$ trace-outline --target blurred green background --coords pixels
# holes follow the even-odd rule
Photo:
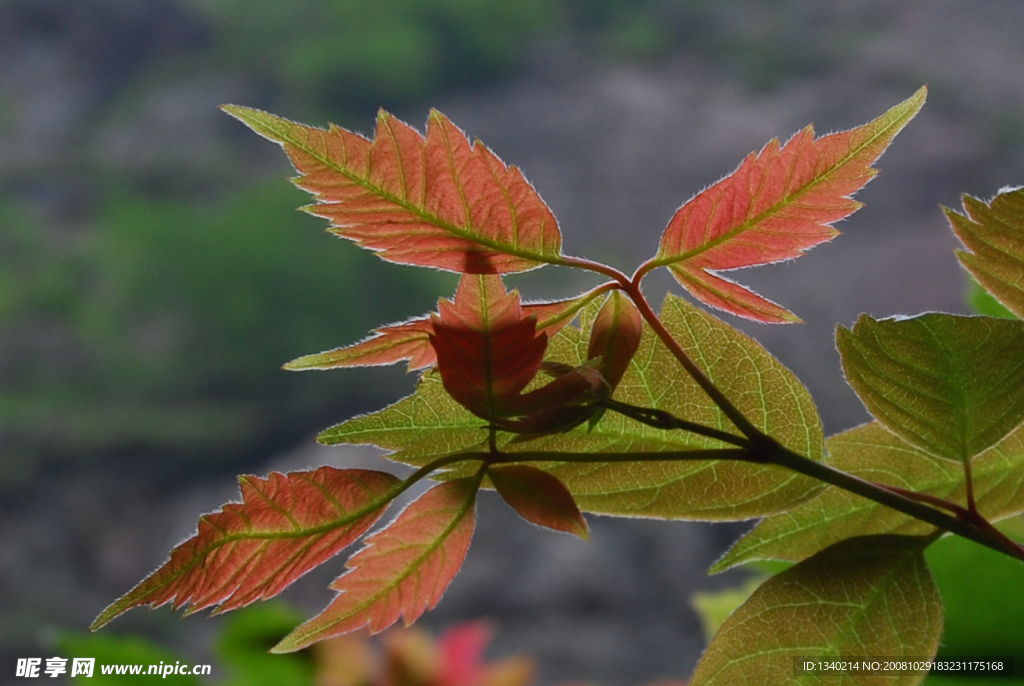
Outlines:
[[[278,367],[296,356],[353,342],[377,325],[420,313],[453,288],[451,276],[389,266],[323,233],[324,223],[295,212],[309,197],[287,186],[284,158],[214,109],[221,99],[241,95],[246,102],[309,121],[364,126],[377,106],[403,111],[441,94],[494,85],[528,67],[531,51],[545,42],[569,44],[599,59],[655,59],[681,44],[710,14],[709,3],[507,0],[268,1],[204,0],[153,2],[90,0],[86,2],[3,2],[0,17],[10,53],[8,71],[34,83],[10,83],[0,101],[0,135],[6,127],[10,152],[0,165],[0,491],[20,488],[49,464],[120,456],[188,466],[248,463],[286,448],[332,420],[377,406],[411,384],[398,373],[370,385],[362,375],[286,375]],[[71,73],[79,97],[48,101],[48,89],[62,87],[22,63],[49,49],[82,59],[81,73]],[[31,117],[68,117],[68,123],[34,126]]]

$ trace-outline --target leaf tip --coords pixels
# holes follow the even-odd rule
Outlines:
[[[316,364],[314,362],[311,358],[316,357],[313,355],[305,355],[285,363],[281,367],[282,370],[291,371],[306,371]]]
[[[780,315],[780,319],[779,323],[786,324],[803,324],[806,322],[804,320],[795,314],[788,310],[784,310]]]
[[[268,651],[272,654],[284,654],[291,653],[306,647],[306,644],[300,639],[293,638],[294,631],[282,639]]]
[[[124,598],[120,598],[105,608],[96,618],[89,627],[89,632],[95,632],[104,627],[116,618],[131,608],[123,606]]]
[[[246,106],[231,104],[224,104],[220,106],[221,111],[249,126],[253,126],[253,120],[260,115],[266,115],[266,113],[260,110]]]
[[[578,522],[576,522],[577,525],[570,533],[585,541],[589,542],[589,528],[585,519],[581,516]]]

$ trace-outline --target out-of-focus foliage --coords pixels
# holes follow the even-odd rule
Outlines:
[[[422,629],[395,628],[376,638],[353,634],[325,641],[314,648],[290,655],[273,655],[268,652],[302,616],[285,603],[275,601],[246,608],[228,618],[221,627],[213,651],[214,662],[210,677],[169,675],[166,683],[194,686],[214,684],[218,686],[498,686],[528,686],[533,683],[536,671],[532,660],[524,656],[509,657],[492,661],[483,657],[494,632],[488,622],[468,622],[450,627],[435,638]],[[190,667],[196,662],[160,647],[146,639],[129,635],[68,634],[60,637],[57,648],[64,657],[96,657],[93,679],[100,685],[150,683],[154,676],[101,675],[101,665],[140,665],[185,663]]]
[[[969,284],[968,291],[966,297],[968,303],[973,310],[979,314],[993,317],[1006,318],[1016,318],[1016,315],[979,284],[972,279]]]
[[[279,366],[301,352],[349,343],[368,327],[409,314],[406,308],[430,306],[435,296],[451,291],[451,278],[390,267],[318,231],[315,222],[294,211],[298,193],[280,184],[245,191],[210,207],[116,191],[104,202],[89,236],[52,236],[24,216],[14,216],[0,240],[5,243],[0,262],[0,345],[5,348],[0,375],[0,426],[10,448],[4,459],[10,463],[18,455],[89,453],[128,447],[209,456],[216,451],[234,457],[239,450],[314,428],[345,403],[338,381],[282,372]],[[373,306],[354,306],[349,291],[373,278]],[[420,303],[408,303],[406,293],[421,293]]]
[[[542,0],[382,0],[378,2],[301,0],[285,3],[268,0],[208,0],[200,5],[219,28],[218,52],[229,64],[244,65],[289,85],[303,95],[316,97],[326,86],[328,99],[343,101],[355,94],[371,100],[406,100],[428,94],[442,84],[476,81],[512,67],[520,46],[530,35],[552,27],[554,18]]]
[[[537,43],[559,44],[608,59],[650,60],[658,58],[681,46],[724,59],[726,66],[751,83],[767,85],[790,73],[820,68],[823,53],[844,41],[810,45],[807,41],[776,41],[771,38],[786,29],[786,14],[775,3],[735,2],[729,12],[706,0],[502,0],[383,0],[371,3],[354,0],[301,0],[284,4],[266,0],[189,0],[213,25],[217,61],[254,71],[299,99],[338,114],[356,105],[389,107],[419,99],[439,90],[475,85],[514,72]]]

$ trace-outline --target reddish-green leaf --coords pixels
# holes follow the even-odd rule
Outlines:
[[[545,363],[544,369],[556,377],[556,381],[524,398],[522,404],[535,403],[545,406],[541,409],[533,411],[520,419],[494,423],[498,427],[523,434],[521,440],[547,434],[568,431],[586,421],[592,429],[604,414],[604,409],[593,403],[609,398],[621,379],[639,346],[643,329],[643,322],[635,306],[620,291],[612,291],[592,325],[586,363],[576,366],[550,362]]]
[[[332,588],[340,593],[325,610],[290,633],[274,648],[274,652],[290,652],[324,639],[366,627],[372,634],[384,630],[403,616],[406,624],[411,624],[425,611],[434,607],[461,566],[469,546],[475,524],[475,501],[480,479],[468,478],[448,482],[431,489],[411,504],[386,528],[369,537],[364,548],[350,558],[345,566],[350,570],[332,583]]]
[[[927,540],[901,536],[874,536],[845,540],[765,582],[723,624],[706,651],[691,680],[691,686],[746,686],[818,684],[896,684],[910,686],[920,683],[927,671],[877,675],[795,674],[794,657],[812,661],[859,657],[896,660],[911,657],[927,660],[937,652],[944,622],[940,595],[922,553]]]
[[[1003,189],[989,204],[967,195],[963,199],[964,215],[947,208],[943,208],[954,231],[970,252],[957,250],[957,254],[964,267],[991,293],[1018,317],[1024,317],[1024,188]]]
[[[639,312],[630,300],[619,291],[613,291],[595,319],[588,348],[588,359],[602,358],[599,370],[609,385],[614,389],[622,378],[639,346],[643,328],[643,323]]]
[[[276,595],[302,575],[332,557],[371,527],[387,507],[379,503],[399,484],[391,474],[364,470],[343,470],[323,466],[314,471],[283,474],[272,471],[266,479],[250,476],[239,477],[243,502],[227,504],[220,511],[201,517],[196,535],[176,547],[165,564],[102,612],[91,628],[97,629],[132,607],[144,605],[159,606],[172,601],[175,608],[188,604],[189,613],[219,604],[219,611],[227,611]]]
[[[548,452],[552,461],[535,465],[562,481],[583,511],[614,515],[715,520],[745,519],[786,509],[820,491],[822,483],[779,467],[721,460],[682,460],[681,452],[729,447],[719,441],[687,432],[657,429],[609,412],[589,431],[584,427],[519,443],[499,431],[498,448],[510,452]],[[661,312],[663,322],[683,348],[758,428],[792,450],[817,460],[822,458],[824,449],[821,423],[809,393],[792,374],[754,340],[680,298],[669,295]],[[476,418],[446,395],[436,373],[424,374],[415,394],[373,414],[353,418],[322,433],[318,439],[327,444],[374,444],[392,452],[391,459],[418,466],[453,452],[486,450],[486,421]],[[734,426],[693,380],[679,371],[678,362],[650,329],[645,327],[638,350],[613,397],[633,405],[653,407],[727,432]],[[591,327],[599,309],[594,302],[580,313],[581,327],[568,326],[549,342],[548,359],[574,367],[586,364]],[[561,461],[559,453],[610,453],[616,461],[589,463]],[[648,461],[651,453],[672,453],[663,461]],[[641,462],[623,463],[624,453],[636,453]]]
[[[421,317],[404,322],[390,325],[376,329],[373,335],[353,345],[301,357],[286,364],[284,368],[293,371],[315,369],[389,365],[408,360],[408,371],[429,367],[437,361],[429,340],[432,329],[429,317]]]
[[[440,112],[431,111],[425,136],[381,110],[374,142],[332,125],[329,130],[308,127],[249,107],[225,106],[224,110],[267,138],[282,145],[300,175],[295,184],[317,196],[318,203],[307,210],[331,221],[332,232],[349,239],[393,262],[439,268],[462,273],[504,273],[524,271],[559,258],[561,237],[553,214],[516,167],[508,167],[478,140],[475,145]]]
[[[507,294],[498,275],[466,275],[461,279],[454,302],[442,300],[440,304],[440,316],[432,316],[432,332],[430,340],[437,356],[438,368],[445,388],[452,397],[476,415],[485,418],[497,417],[507,413],[513,403],[539,370],[547,343],[547,335],[536,333],[536,317],[523,314],[517,291]]]
[[[488,475],[495,488],[508,505],[525,519],[541,526],[570,533],[585,539],[589,537],[587,525],[572,496],[558,479],[534,467],[526,465],[511,465],[507,466],[493,466],[488,469]]]
[[[813,128],[808,126],[781,147],[775,139],[758,153],[751,153],[735,172],[695,196],[678,210],[665,231],[655,264],[668,266],[681,284],[704,303],[747,318],[772,323],[800,321],[794,314],[739,285],[713,273],[796,258],[808,249],[835,236],[838,232],[830,225],[860,208],[860,204],[850,198],[878,172],[871,165],[925,102],[926,88],[922,88],[913,96],[870,123],[845,132],[830,134],[815,140]]]
[[[432,329],[429,315],[378,328],[371,337],[352,345],[302,357],[286,364],[284,368],[292,371],[386,365],[408,360],[408,371],[425,368],[436,364],[436,356],[429,340]],[[537,316],[537,332],[552,336],[571,321],[579,310],[597,294],[586,293],[575,298],[557,301],[522,303],[523,314]]]
[[[787,511],[768,517],[735,544],[732,550],[711,569],[716,572],[756,560],[799,561],[843,539],[870,534],[926,535],[934,531],[934,526],[831,485],[815,497]],[[830,466],[871,481],[932,495],[966,505],[964,470],[959,463],[939,459],[907,443],[875,421],[832,437],[827,442]],[[1024,512],[1024,427],[972,459],[975,496],[980,513],[993,522]]]

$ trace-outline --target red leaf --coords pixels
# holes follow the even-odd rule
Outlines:
[[[522,396],[507,405],[523,417],[513,420],[491,419],[493,425],[504,430],[520,433],[527,440],[543,435],[568,431],[588,420],[595,424],[605,411],[596,402],[610,397],[626,370],[639,345],[642,329],[642,319],[634,305],[618,291],[613,291],[595,319],[588,350],[588,363],[577,367],[548,362],[541,365],[556,377],[555,381]]]
[[[536,329],[538,333],[544,333],[549,339],[561,330],[574,319],[577,313],[597,295],[593,292],[588,292],[574,298],[556,301],[522,303],[522,310],[527,315],[535,315],[537,319]]]
[[[483,658],[483,652],[490,641],[492,632],[486,622],[479,621],[455,626],[449,629],[437,639],[437,651],[440,657],[436,682],[437,686],[482,686],[488,670]]]
[[[315,195],[319,203],[306,209],[331,221],[331,231],[374,251],[388,261],[476,274],[517,272],[531,269],[560,256],[561,237],[554,215],[516,167],[508,167],[479,141],[472,147],[465,134],[439,112],[431,111],[425,140],[420,133],[381,110],[374,142],[332,125],[328,131],[299,124],[257,110],[227,105],[224,109],[261,135],[282,145],[300,174],[295,184]]]
[[[588,359],[602,358],[599,370],[609,386],[613,389],[617,386],[639,346],[642,330],[642,319],[639,312],[630,300],[618,291],[613,291],[595,319],[592,329],[588,350]]]
[[[925,102],[926,88],[870,123],[848,131],[827,135],[815,140],[813,128],[808,126],[781,148],[775,139],[758,153],[751,153],[735,172],[695,196],[678,210],[666,229],[654,264],[669,266],[678,281],[702,302],[740,316],[771,323],[800,321],[795,315],[749,290],[708,272],[766,264],[799,257],[804,251],[839,234],[830,224],[851,214],[861,206],[850,198],[878,172],[871,165]]]
[[[584,539],[588,538],[588,527],[571,494],[557,478],[539,469],[525,465],[498,466],[488,468],[488,475],[501,497],[523,518],[540,526],[573,534]]]
[[[197,534],[175,548],[166,563],[102,612],[91,627],[95,630],[131,608],[147,604],[156,607],[172,601],[175,608],[188,604],[189,613],[219,604],[218,612],[236,609],[253,602],[275,596],[303,574],[331,558],[369,529],[386,509],[386,505],[374,506],[400,482],[390,474],[364,470],[343,470],[324,466],[314,471],[283,474],[272,471],[266,479],[250,476],[239,477],[243,502],[226,504],[220,511],[200,517]]]
[[[428,338],[433,330],[429,315],[386,326],[376,329],[374,335],[356,344],[299,358],[285,365],[285,369],[295,371],[322,369],[388,365],[408,359],[408,371],[425,368],[436,364],[436,356]],[[593,296],[588,293],[576,298],[550,302],[527,303],[522,305],[523,313],[537,316],[537,333],[544,333],[549,337],[560,331]]]
[[[433,333],[430,339],[438,358],[438,368],[446,391],[457,401],[479,417],[488,418],[501,416],[507,412],[539,370],[547,343],[547,335],[536,333],[536,316],[522,313],[518,292],[506,293],[500,277],[492,275],[470,276],[462,277],[454,302],[442,300],[439,305],[441,316],[432,316]]]
[[[290,652],[324,639],[366,627],[372,633],[377,633],[392,625],[403,615],[407,626],[427,610],[434,607],[461,566],[469,546],[475,524],[475,499],[479,484],[477,477],[451,481],[434,487],[408,506],[389,526],[368,538],[365,547],[350,558],[346,565],[349,570],[331,585],[340,593],[322,613],[301,625],[274,647],[273,652]]]

